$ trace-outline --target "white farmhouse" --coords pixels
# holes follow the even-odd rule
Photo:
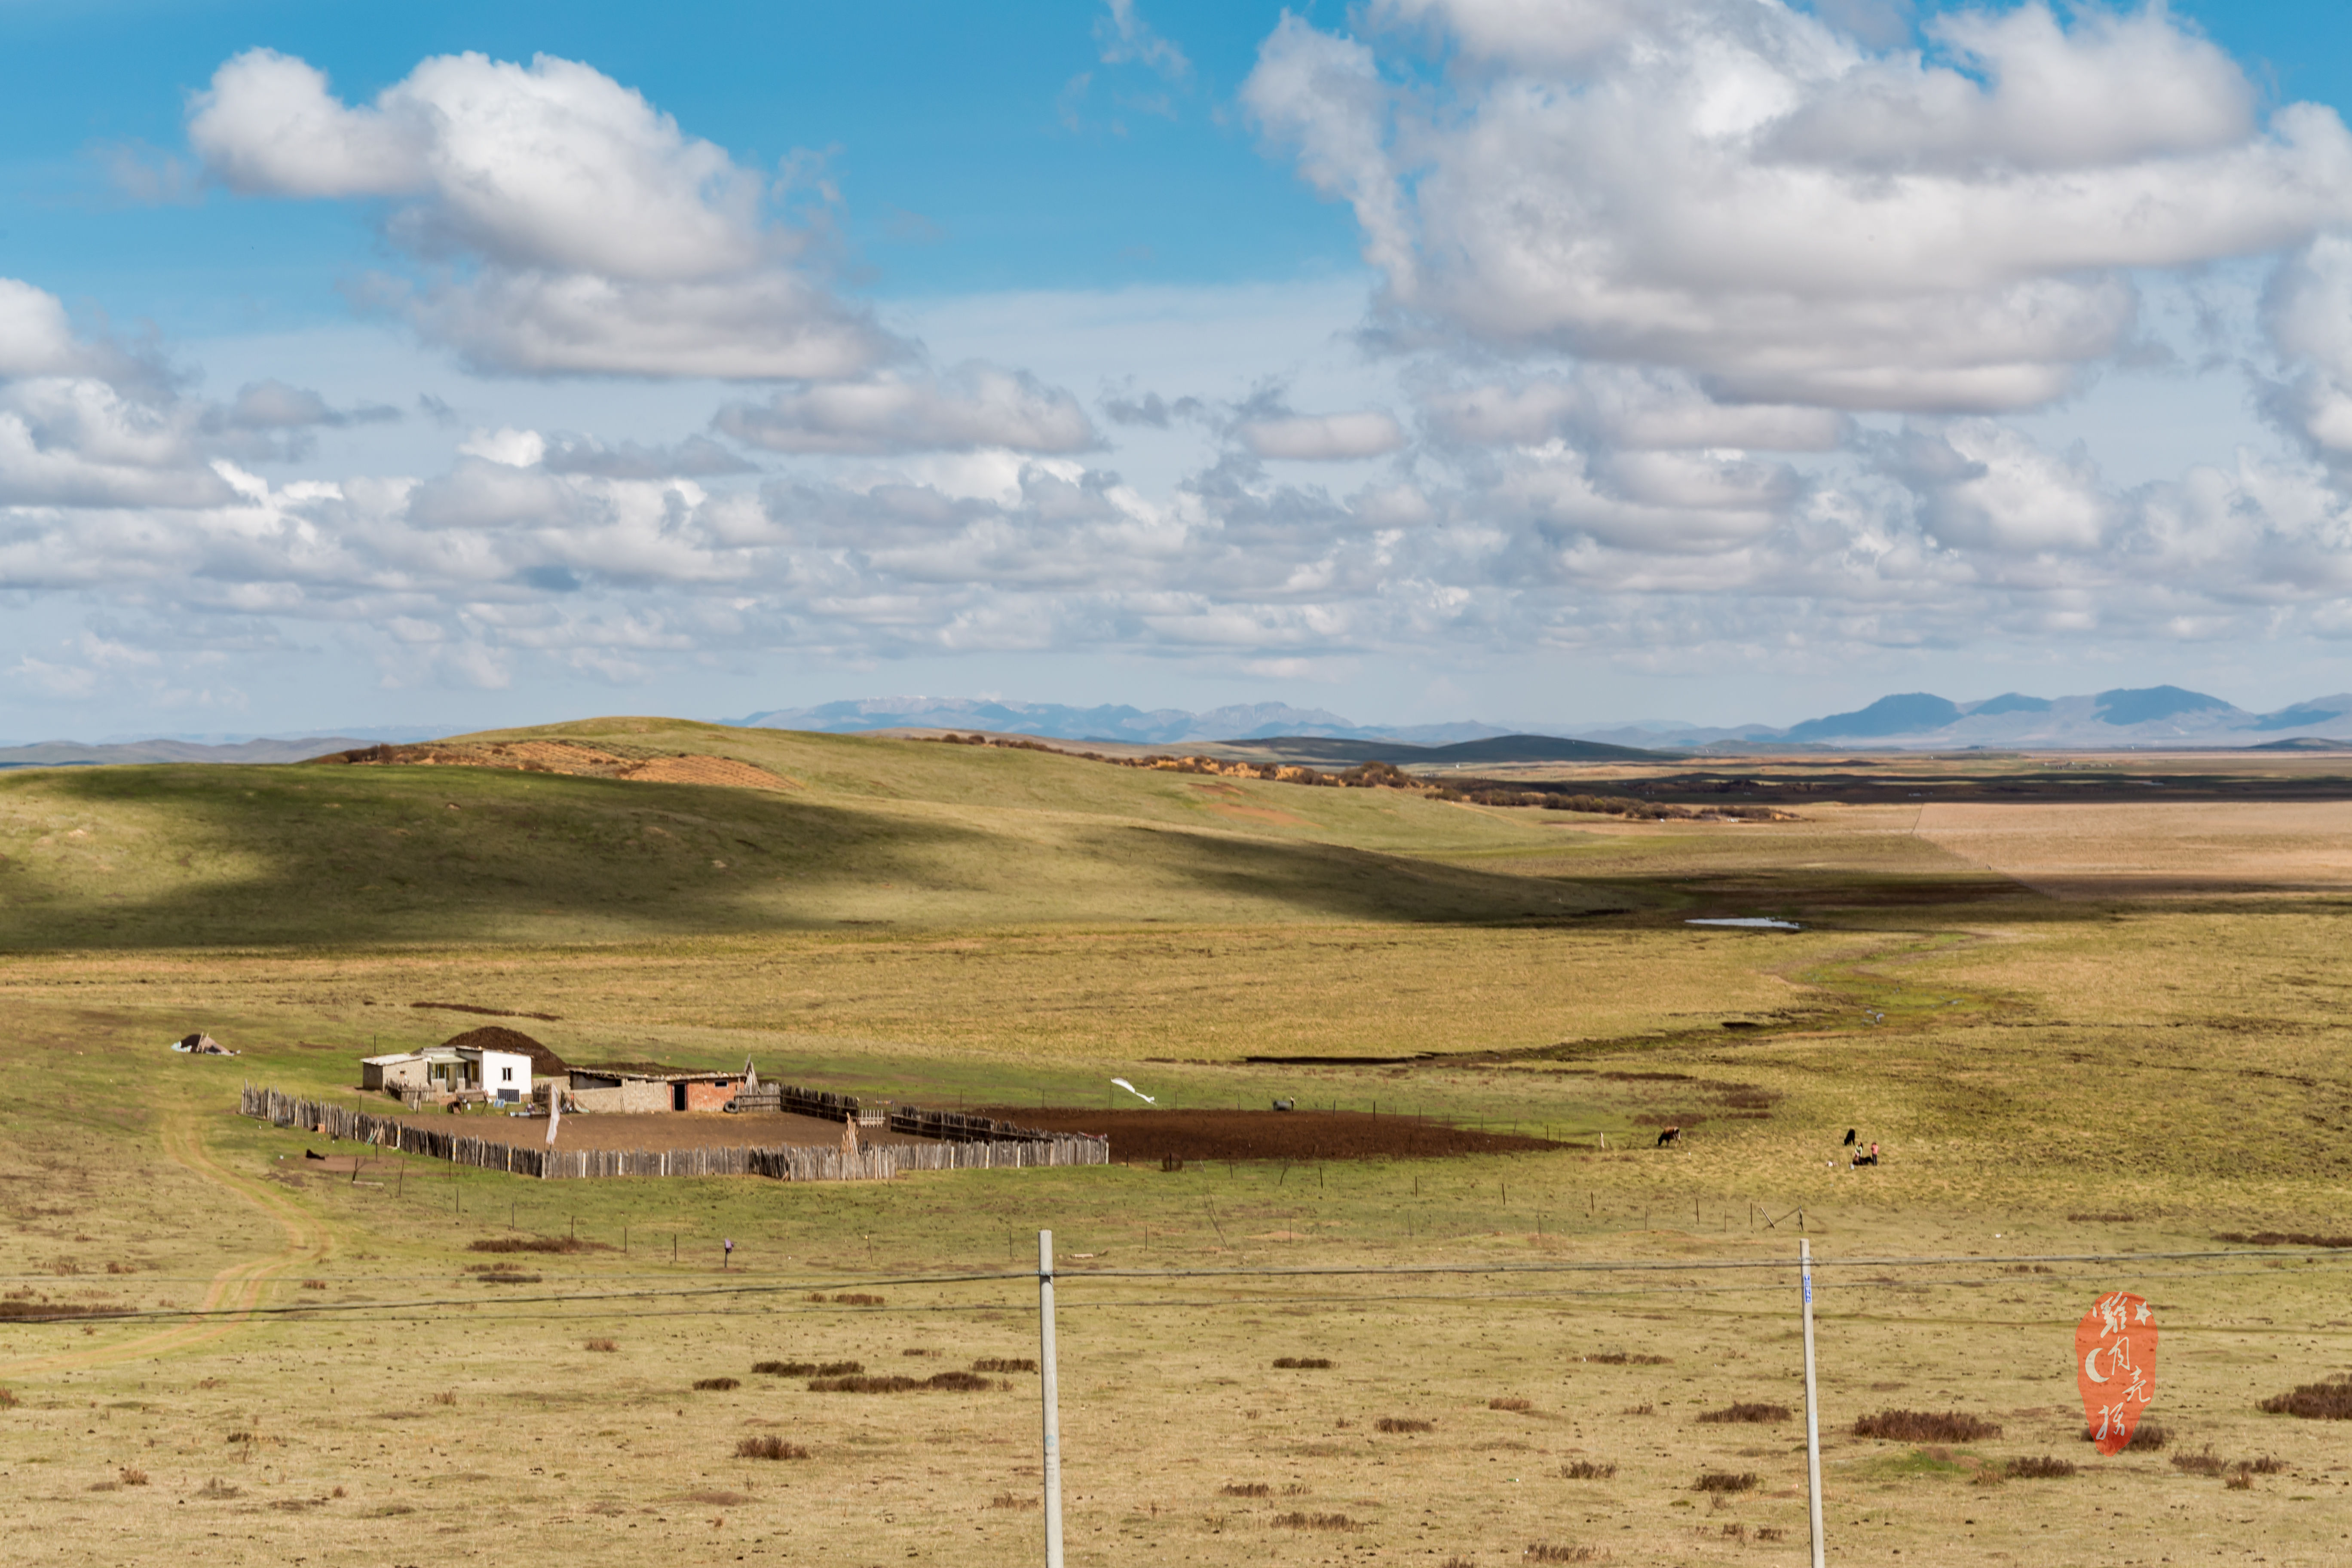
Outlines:
[[[476,1084],[488,1099],[502,1103],[528,1102],[532,1092],[531,1057],[523,1053],[485,1048],[460,1047],[460,1056],[474,1058]]]

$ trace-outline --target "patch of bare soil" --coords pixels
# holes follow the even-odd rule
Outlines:
[[[311,759],[310,764],[437,766],[460,766],[655,782],[781,790],[801,787],[797,781],[747,762],[704,754],[664,752],[624,745],[549,740],[509,742],[436,742],[365,747]]]
[[[1362,1111],[1172,1110],[1093,1110],[1066,1108],[988,1107],[979,1112],[1039,1130],[1108,1135],[1115,1160],[1130,1163],[1166,1159],[1333,1160],[1386,1158],[1433,1158],[1464,1154],[1545,1151],[1560,1145],[1538,1137],[1481,1131],[1402,1115],[1375,1115]]]

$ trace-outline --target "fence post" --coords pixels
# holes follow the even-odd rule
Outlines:
[[[1039,1258],[1043,1457],[1044,1519],[1045,1532],[1045,1568],[1064,1568],[1053,1258],[1053,1238],[1051,1230],[1038,1232]]]
[[[1802,1326],[1811,1557],[1812,1568],[1824,1568],[1824,1549],[1815,1344],[1814,1337],[1812,1275],[1809,1239],[1800,1239],[1800,1260],[1802,1292]]]

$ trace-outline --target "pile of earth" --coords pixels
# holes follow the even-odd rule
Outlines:
[[[1318,1110],[1093,1110],[1072,1108],[993,1107],[978,1112],[1041,1131],[1108,1134],[1115,1161],[1137,1163],[1172,1157],[1189,1160],[1328,1160],[1439,1157],[1465,1154],[1538,1152],[1562,1146],[1546,1138],[1478,1131],[1410,1116]]]
[[[748,762],[704,754],[664,752],[631,746],[557,740],[538,740],[514,742],[431,742],[363,747],[311,759],[306,765],[383,765],[475,767],[658,783],[708,784],[779,790],[800,787],[795,781]]]
[[[498,1026],[485,1026],[463,1032],[444,1042],[445,1047],[498,1051],[528,1056],[531,1062],[530,1071],[534,1080],[566,1075],[570,1067],[547,1046],[519,1031]]]

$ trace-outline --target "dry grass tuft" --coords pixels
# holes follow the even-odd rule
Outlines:
[[[1654,1414],[1654,1405],[1646,1402],[1640,1405],[1624,1407],[1621,1414],[1629,1416],[1647,1416]]]
[[[810,1451],[804,1447],[772,1435],[744,1437],[739,1442],[734,1452],[736,1458],[774,1461],[807,1459]]]
[[[2287,1468],[2285,1462],[2269,1455],[2248,1460],[2227,1461],[2214,1453],[2210,1445],[2199,1452],[2176,1454],[2169,1461],[2174,1467],[2189,1473],[2211,1477],[2284,1473]]]
[[[1954,1412],[1933,1413],[1906,1410],[1889,1410],[1856,1418],[1852,1435],[1903,1442],[1971,1442],[2000,1436],[2001,1426],[1965,1413]]]
[[[983,1358],[972,1362],[970,1370],[981,1373],[1038,1373],[1038,1363],[1033,1358]]]
[[[215,1478],[208,1479],[205,1485],[197,1489],[195,1496],[210,1500],[228,1500],[242,1496],[241,1488],[225,1483]]]
[[[2302,1384],[2290,1391],[2261,1401],[2258,1408],[2266,1413],[2289,1415],[2305,1419],[2352,1420],[2352,1373],[2338,1373],[2324,1381]]]
[[[328,1288],[326,1280],[313,1279],[301,1281],[299,1289],[323,1291]]]
[[[2240,1490],[2250,1490],[2253,1487],[2251,1475],[2242,1472],[2231,1474],[2224,1483],[2226,1489]]]
[[[702,1489],[682,1494],[685,1500],[715,1506],[728,1507],[736,1506],[752,1500],[750,1495],[723,1489]]]
[[[1311,1513],[1301,1511],[1293,1511],[1273,1516],[1268,1521],[1269,1525],[1291,1529],[1349,1532],[1362,1529],[1363,1525],[1343,1513]]]
[[[584,1241],[574,1237],[479,1237],[468,1243],[468,1251],[490,1254],[571,1254],[591,1250],[613,1250],[609,1244]]]
[[[839,1376],[855,1374],[865,1372],[863,1363],[855,1360],[823,1363],[798,1361],[768,1360],[755,1363],[751,1369],[754,1373],[786,1376]]]
[[[1786,1531],[1780,1527],[1760,1527],[1755,1533],[1755,1537],[1759,1542],[1778,1542],[1786,1539]]]
[[[1580,1459],[1569,1463],[1560,1469],[1559,1474],[1562,1479],[1576,1480],[1608,1480],[1614,1477],[1618,1468],[1615,1464]]]
[[[807,1298],[810,1302],[878,1307],[886,1304],[885,1298],[874,1294],[860,1292],[835,1293],[830,1296],[821,1292],[811,1292]]]
[[[2224,1243],[2266,1247],[2291,1246],[2326,1249],[2352,1248],[2352,1236],[2326,1236],[2304,1232],[2263,1231],[2252,1233],[2218,1233],[2214,1239]]]
[[[697,1391],[725,1392],[740,1387],[740,1380],[730,1376],[716,1376],[697,1380],[692,1384],[692,1388]]]
[[[2006,1474],[2012,1479],[2067,1479],[2076,1475],[2079,1468],[2074,1462],[2050,1456],[2011,1458],[2006,1467]]]
[[[1280,1357],[1272,1362],[1273,1368],[1284,1370],[1328,1370],[1334,1363],[1328,1358],[1314,1357]]]
[[[2127,1224],[2136,1222],[2136,1216],[2128,1213],[2076,1213],[2066,1215],[2070,1222],[2080,1223]]]
[[[1374,1423],[1375,1430],[1382,1433],[1400,1434],[1429,1432],[1433,1430],[1434,1422],[1427,1419],[1404,1417],[1380,1417]]]
[[[2125,1451],[2156,1452],[2168,1445],[2172,1435],[2169,1430],[2158,1423],[2144,1420],[2136,1426],[2130,1438],[2125,1446]],[[2086,1442],[2096,1442],[2097,1436],[2095,1429],[2086,1426],[2083,1436]]]
[[[1519,1397],[1498,1396],[1489,1400],[1487,1407],[1492,1410],[1516,1412],[1527,1412],[1533,1408],[1532,1401]]]
[[[428,1396],[433,1404],[444,1406],[454,1406],[457,1402],[457,1397],[453,1391],[443,1391]]]
[[[583,1347],[586,1351],[601,1352],[616,1352],[618,1348],[616,1342],[608,1338],[597,1338],[585,1341]]]
[[[1583,1358],[1588,1362],[1600,1364],[1615,1365],[1662,1365],[1670,1363],[1671,1357],[1653,1354],[1612,1352],[1592,1354]]]
[[[947,1371],[922,1379],[902,1374],[818,1376],[807,1384],[809,1393],[837,1393],[886,1394],[917,1391],[974,1392],[1009,1386],[969,1372]]]
[[[0,1386],[0,1410],[14,1408],[19,1404],[18,1396],[11,1390],[4,1386]]]
[[[1742,1493],[1754,1489],[1760,1482],[1760,1477],[1755,1472],[1734,1473],[1720,1471],[1703,1471],[1697,1479],[1693,1489],[1705,1493],[1724,1494]]]
[[[1239,1498],[1264,1498],[1271,1495],[1271,1487],[1265,1483],[1255,1482],[1251,1483],[1227,1483],[1220,1488],[1220,1495]]]
[[[1605,1550],[1589,1545],[1570,1546],[1538,1542],[1529,1544],[1525,1550],[1522,1560],[1528,1563],[1580,1563],[1604,1561],[1609,1555]]]
[[[1033,1510],[1041,1508],[1041,1501],[1038,1498],[1007,1492],[996,1494],[988,1506],[992,1509],[1012,1510]]]
[[[1786,1405],[1763,1403],[1736,1403],[1721,1409],[1701,1413],[1696,1419],[1701,1424],[1768,1424],[1784,1422],[1791,1419],[1791,1410]]]
[[[142,1469],[124,1466],[119,1472],[121,1485],[131,1487],[144,1486],[150,1484],[150,1476]]]

